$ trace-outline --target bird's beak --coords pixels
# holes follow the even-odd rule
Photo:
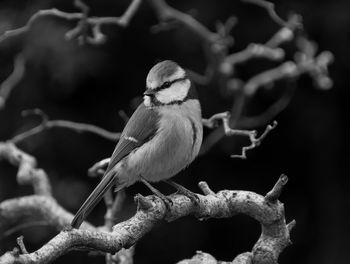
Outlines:
[[[146,91],[144,93],[145,96],[152,96],[157,92],[153,89],[146,89]]]

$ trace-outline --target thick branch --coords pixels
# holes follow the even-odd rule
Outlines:
[[[59,231],[66,227],[70,225],[71,220],[73,219],[73,215],[67,211],[58,204],[54,198],[40,195],[32,195],[19,198],[9,199],[4,201],[0,203],[0,234],[2,234],[11,227],[25,222],[32,221],[44,221],[48,225],[58,230]],[[91,225],[84,221],[83,229],[95,229]]]
[[[12,142],[0,142],[0,160],[5,159],[9,161],[12,165],[18,166],[17,179],[18,183],[23,184],[28,184],[32,185],[36,194],[47,196],[51,196],[51,186],[47,175],[44,170],[40,169],[36,167],[37,163],[35,158],[17,148]]]
[[[186,196],[174,194],[168,197],[172,200],[173,204],[168,211],[165,205],[158,197],[153,196],[145,197],[138,195],[136,198],[139,204],[137,212],[133,217],[126,221],[118,224],[113,227],[113,231],[109,233],[87,230],[66,230],[61,232],[45,245],[33,253],[27,254],[15,254],[7,253],[0,258],[0,263],[47,263],[68,252],[78,248],[87,250],[92,249],[111,253],[115,253],[124,248],[128,248],[135,244],[143,235],[152,229],[154,225],[163,219],[169,221],[173,221],[181,217],[188,215],[193,215],[200,219],[231,217],[239,213],[243,213],[252,217],[261,223],[262,229],[262,235],[252,251],[252,257],[256,263],[275,263],[281,251],[290,243],[288,226],[285,224],[283,204],[278,201],[273,203],[267,202],[265,197],[252,192],[244,191],[231,191],[225,190],[215,194],[210,192],[206,195],[197,194],[199,198],[198,206],[194,203]],[[40,203],[35,203],[36,207],[41,207]],[[7,207],[13,210],[14,206]],[[207,185],[202,182],[201,186]]]

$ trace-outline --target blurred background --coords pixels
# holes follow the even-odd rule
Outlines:
[[[349,176],[350,156],[348,134],[349,90],[346,77],[350,68],[350,2],[346,0],[327,1],[289,0],[276,3],[276,10],[284,19],[291,11],[301,14],[308,37],[317,43],[320,51],[329,50],[335,55],[335,61],[330,67],[330,75],[334,82],[333,89],[325,91],[317,89],[308,75],[295,80],[277,82],[271,90],[258,92],[246,109],[248,113],[258,113],[273,103],[288,86],[297,87],[288,107],[275,118],[280,124],[268,136],[260,147],[249,152],[247,160],[231,159],[230,154],[240,154],[241,147],[248,143],[245,138],[237,137],[224,138],[208,152],[200,157],[187,169],[173,179],[195,192],[199,191],[196,183],[206,180],[214,191],[225,189],[248,190],[265,195],[283,172],[289,176],[289,181],[280,199],[285,205],[287,221],[296,220],[297,224],[291,235],[293,245],[284,250],[279,263],[303,263],[307,264],[348,263],[350,254],[348,214],[350,207]],[[121,131],[125,123],[118,113],[121,109],[131,116],[145,87],[145,78],[152,65],[163,59],[175,60],[184,67],[199,72],[204,72],[206,62],[201,43],[192,33],[181,27],[154,34],[149,29],[158,22],[150,7],[144,2],[128,27],[107,26],[103,28],[109,40],[101,46],[79,46],[77,41],[65,41],[64,34],[76,24],[55,18],[43,18],[34,23],[29,33],[0,43],[0,80],[5,80],[12,70],[14,57],[23,50],[26,61],[26,74],[12,92],[4,109],[0,111],[0,141],[4,141],[38,124],[40,120],[34,117],[22,118],[21,111],[39,107],[53,119],[62,119],[94,124],[111,131]],[[208,252],[220,260],[230,261],[238,254],[250,250],[260,235],[260,224],[247,216],[236,216],[229,219],[215,219],[199,221],[193,217],[186,217],[171,223],[161,222],[136,245],[135,263],[173,263],[193,256],[197,250]],[[91,134],[80,134],[64,129],[52,129],[22,142],[19,147],[37,158],[39,166],[45,169],[51,180],[55,197],[62,206],[74,213],[100,180],[87,177],[87,169],[112,153],[115,143]],[[264,43],[279,29],[263,9],[236,1],[183,0],[167,2],[181,11],[191,11],[196,18],[211,30],[215,30],[215,22],[224,21],[231,15],[237,16],[238,22],[232,32],[235,41],[230,52],[241,51],[251,42]],[[76,11],[71,1],[24,0],[0,1],[0,32],[23,25],[36,10],[54,7],[67,11]],[[22,230],[0,239],[0,255],[16,246],[16,238],[23,233],[28,251],[37,249],[55,235],[56,231],[46,225]],[[216,83],[205,86],[197,85],[204,117],[230,109],[234,99],[220,94]],[[0,201],[33,193],[31,188],[17,185],[15,178],[16,168],[1,160],[0,165]],[[90,5],[92,16],[117,16],[123,13],[130,1],[85,1]],[[236,69],[237,77],[246,80],[258,72],[279,65],[262,59],[256,59],[241,65]],[[139,192],[146,195],[150,192],[140,183],[126,189],[127,197],[120,218],[130,217],[135,211],[133,196]],[[55,263],[72,263],[78,260],[87,263],[104,263],[104,257],[90,256],[85,252],[72,252],[58,259]],[[102,225],[105,208],[101,202],[88,219],[96,225]],[[174,191],[161,183],[156,186],[166,194]]]

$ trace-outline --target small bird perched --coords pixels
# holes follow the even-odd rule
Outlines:
[[[171,178],[191,163],[197,155],[200,149],[203,131],[200,104],[194,87],[183,69],[175,62],[167,60],[154,65],[148,74],[146,81],[147,88],[144,94],[144,99],[130,118],[124,129],[113,153],[107,168],[101,181],[83,204],[76,214],[70,225],[74,228],[78,228],[87,216],[114,183],[117,191],[133,184],[137,181],[142,181],[155,193],[162,198],[166,198],[147,182],[157,182]],[[187,191],[183,186],[170,182],[180,191]]]

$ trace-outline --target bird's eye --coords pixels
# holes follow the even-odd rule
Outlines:
[[[168,82],[164,82],[162,86],[164,88],[169,88],[171,86],[171,82],[167,81]]]

